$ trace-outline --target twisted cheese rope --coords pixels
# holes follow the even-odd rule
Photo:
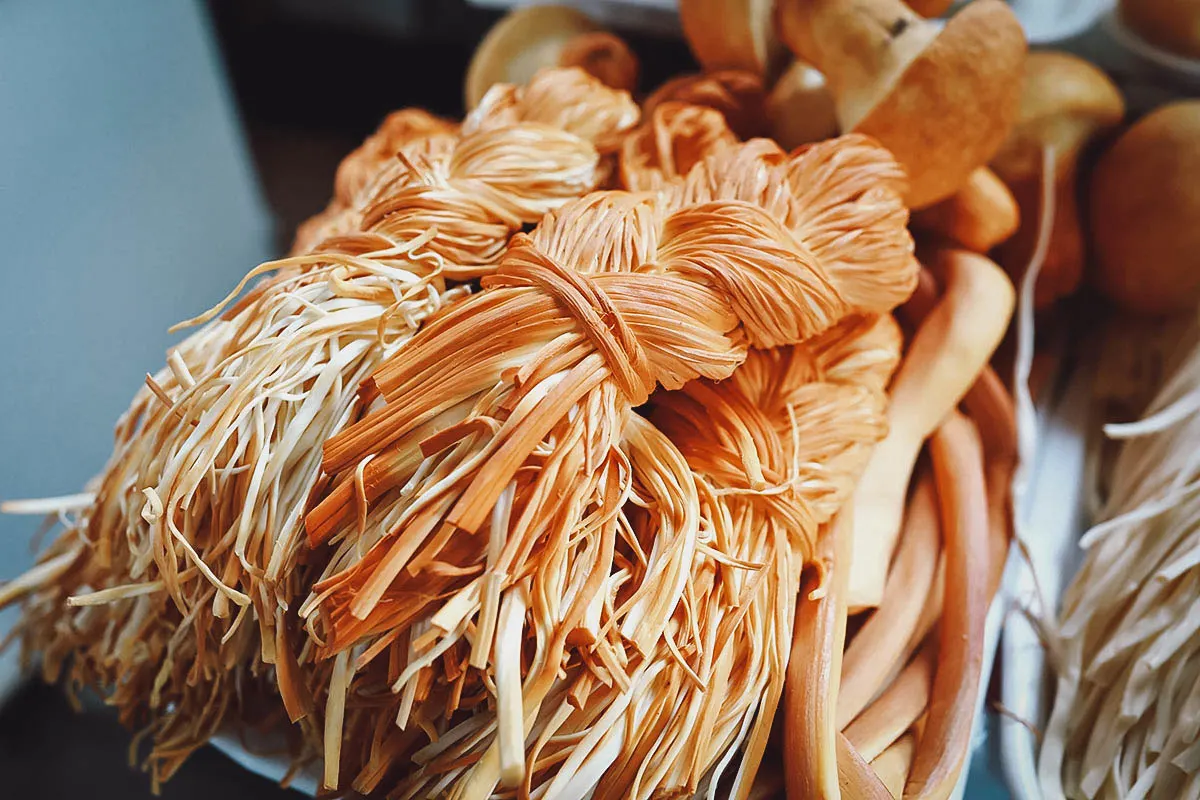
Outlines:
[[[358,385],[404,345],[427,316],[466,291],[446,284],[452,263],[478,265],[497,254],[513,229],[592,186],[598,154],[586,136],[607,135],[637,114],[630,100],[576,71],[541,73],[527,92],[496,86],[495,119],[482,109],[466,122],[462,136],[422,112],[399,112],[339,170],[333,218],[320,252],[262,265],[246,277],[275,272],[218,320],[219,307],[192,322],[205,323],[170,354],[168,368],[149,378],[118,427],[117,446],[88,503],[33,573],[0,601],[32,595],[20,630],[28,648],[42,651],[49,676],[68,669],[72,683],[107,691],[128,723],[149,724],[155,740],[150,762],[155,781],[169,776],[192,750],[206,741],[246,698],[280,696],[291,720],[301,720],[309,750],[331,741],[335,773],[340,732],[320,718],[319,705],[337,670],[333,662],[317,661],[295,618],[295,607],[325,566],[304,544],[302,516],[310,496],[321,488],[320,444],[362,413],[371,399],[357,395]],[[484,227],[466,233],[464,208],[488,218]],[[551,127],[557,120],[583,135]]]
[[[886,313],[909,293],[915,280],[894,163],[884,151],[853,136],[785,156],[752,144],[720,153],[677,192],[658,196],[603,192],[569,204],[546,218],[531,236],[517,235],[481,294],[450,309],[372,377],[386,404],[326,444],[325,469],[337,476],[332,492],[308,517],[310,540],[338,546],[329,569],[300,613],[316,618],[330,654],[353,648],[358,669],[386,651],[404,667],[392,688],[401,694],[400,727],[414,719],[454,741],[474,730],[470,758],[451,747],[459,772],[471,764],[452,796],[487,797],[498,784],[545,779],[536,742],[565,725],[582,695],[603,719],[568,756],[545,791],[586,791],[616,758],[629,766],[619,773],[640,786],[693,787],[709,764],[677,757],[694,736],[711,729],[720,692],[694,694],[675,739],[634,745],[612,721],[635,698],[679,695],[678,681],[719,682],[733,661],[711,662],[713,647],[737,625],[740,614],[698,620],[689,579],[697,558],[727,559],[700,530],[699,496],[688,471],[630,412],[658,385],[673,390],[696,378],[725,379],[746,358],[746,348],[793,344],[828,330],[850,313]],[[495,684],[496,711],[483,708],[454,727],[434,719],[447,711],[445,665],[469,686]],[[647,508],[633,530],[620,525],[626,497]],[[435,771],[428,764],[413,777],[413,791],[425,791]],[[754,172],[758,179],[734,180],[722,157]],[[522,648],[528,624],[532,650]],[[435,712],[417,702],[429,696]]]
[[[390,113],[375,131],[357,148],[345,157],[338,166],[335,174],[333,199],[330,203],[344,209],[354,205],[360,194],[396,156],[403,147],[420,138],[440,134],[452,135],[458,132],[460,125],[417,108],[407,108]]]

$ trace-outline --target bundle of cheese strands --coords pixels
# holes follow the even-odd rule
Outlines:
[[[699,785],[679,790],[705,797],[736,755],[742,759],[733,782],[720,796],[744,797],[757,770],[780,694],[790,645],[795,578],[810,559],[817,527],[839,508],[872,443],[883,435],[883,385],[898,359],[900,340],[895,326],[887,317],[852,319],[802,346],[752,352],[728,382],[691,382],[682,391],[655,395],[649,418],[679,445],[695,475],[701,516],[706,521],[696,543],[712,557],[695,559],[688,587],[687,608],[697,619],[719,619],[718,630],[707,643],[709,669],[701,663],[678,678],[704,684],[705,692],[688,695],[672,684],[660,685],[633,719],[595,719],[607,708],[600,687],[594,687],[584,706],[567,702],[539,734],[531,762],[552,772],[544,796],[574,796],[590,783],[577,772],[565,779],[561,772],[580,760],[576,715],[590,720],[600,748],[617,737],[636,737],[640,744],[613,763],[593,750],[587,757],[601,762],[592,768],[593,798],[653,795],[656,771],[699,761],[711,765]],[[674,757],[656,765],[638,759],[643,748],[658,738],[673,742]],[[440,741],[457,737],[453,729],[416,756],[423,761],[444,751]],[[709,725],[684,736],[693,723],[691,709]],[[641,791],[635,781],[639,771],[648,785]],[[457,759],[465,753],[451,743]],[[434,795],[446,784],[434,784]]]
[[[542,72],[524,89],[499,85],[459,131],[420,112],[400,112],[345,163],[338,177],[336,208],[306,253],[254,269],[247,278],[273,273],[217,320],[215,310],[192,322],[205,323],[170,353],[167,368],[148,379],[117,428],[115,453],[90,494],[56,510],[71,514],[67,528],[32,572],[0,589],[0,605],[28,598],[18,632],[28,650],[41,653],[46,677],[101,691],[129,724],[143,727],[153,741],[149,763],[155,782],[168,776],[227,720],[246,719],[256,695],[282,702],[292,720],[301,720],[305,750],[321,752],[326,732],[312,701],[322,702],[335,664],[318,658],[294,614],[322,570],[324,553],[309,553],[302,528],[305,505],[322,484],[320,444],[358,417],[369,400],[357,388],[380,364],[404,346],[426,317],[467,291],[447,278],[486,270],[519,226],[596,185],[605,173],[597,143],[611,141],[637,120],[637,108],[626,94],[608,89],[577,70]]]
[[[708,589],[708,614],[720,606],[719,577],[740,597],[746,587],[754,587],[736,611],[742,617],[720,641],[721,653],[743,653],[734,678],[746,685],[743,692],[729,691],[723,718],[742,729],[735,734],[743,744],[742,764],[728,789],[728,797],[745,797],[767,748],[768,735],[784,690],[800,577],[806,566],[826,567],[817,557],[817,532],[843,505],[870,452],[870,446],[884,435],[885,386],[900,357],[900,331],[890,316],[851,318],[827,333],[798,346],[750,352],[745,363],[726,382],[699,381],[653,399],[651,419],[676,442],[699,478],[706,515],[714,522],[714,539],[739,561],[760,566],[755,570],[717,572],[715,563],[693,581]],[[798,651],[795,657],[808,662],[818,654]]]
[[[1123,442],[1111,477],[1109,495],[1098,522],[1080,541],[1086,555],[1066,593],[1058,619],[1049,632],[1051,662],[1057,673],[1053,710],[1044,732],[1038,775],[1046,795],[1080,798],[1200,798],[1200,496],[1200,460],[1196,446],[1200,431],[1200,348],[1194,348],[1163,387],[1140,422],[1105,427],[1107,435]]]
[[[436,730],[437,753],[410,776],[411,796],[453,785],[453,797],[488,797],[502,785],[564,797],[590,792],[612,765],[631,763],[616,793],[691,792],[713,764],[697,746],[723,701],[722,680],[711,657],[741,600],[722,586],[725,610],[703,618],[696,613],[692,576],[729,557],[708,542],[693,475],[670,442],[634,412],[657,386],[673,390],[696,378],[725,379],[745,360],[747,348],[798,343],[825,332],[850,315],[886,313],[910,293],[915,276],[897,170],[889,154],[860,137],[847,137],[784,156],[752,143],[720,152],[677,191],[646,195],[617,192],[593,194],[548,215],[530,236],[517,235],[480,294],[448,310],[375,373],[367,389],[379,392],[385,404],[325,444],[325,468],[334,482],[307,520],[311,542],[336,547],[326,575],[302,610],[330,657],[356,671],[381,658],[395,663],[399,725]],[[632,724],[664,693],[686,712],[665,739]],[[749,179],[722,180],[724,157],[753,172]],[[572,743],[553,759],[538,758],[547,739]],[[495,701],[464,708],[461,701],[494,693]],[[447,700],[469,716],[447,720]]]

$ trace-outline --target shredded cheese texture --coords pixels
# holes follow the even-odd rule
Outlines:
[[[1064,598],[1060,617],[1051,632],[1052,660],[1058,675],[1053,709],[1044,734],[1038,774],[1046,795],[1076,798],[1200,798],[1200,450],[1200,348],[1194,349],[1159,393],[1142,422],[1106,426],[1108,436],[1124,441],[1113,472],[1110,494],[1097,523],[1080,541],[1086,555]]]

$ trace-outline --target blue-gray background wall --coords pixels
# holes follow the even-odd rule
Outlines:
[[[0,4],[0,499],[74,493],[101,467],[110,452],[112,427],[146,372],[159,368],[172,338],[166,328],[216,302],[245,271],[269,255],[271,231],[202,5],[192,0],[3,0]],[[14,577],[33,560],[26,545],[38,519],[0,516],[0,579]],[[12,657],[0,658],[0,697],[12,683]],[[11,621],[11,612],[0,619],[0,634]]]

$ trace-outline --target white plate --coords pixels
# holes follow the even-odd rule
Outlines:
[[[208,741],[213,747],[249,771],[280,784],[287,775],[291,765],[290,760],[282,755],[263,755],[249,751],[239,736],[231,734],[219,734]],[[289,783],[290,788],[303,795],[315,797],[321,785],[321,764],[314,763],[297,772]],[[264,752],[279,752],[283,750],[283,737],[268,737],[264,740],[253,742],[255,749]]]
[[[1038,430],[1039,440],[1027,502],[1017,511],[1029,561],[1015,546],[1011,552],[1002,595],[1008,612],[1001,645],[1001,702],[1015,718],[1000,718],[1000,754],[1006,778],[1015,800],[1041,800],[1037,777],[1038,742],[1030,729],[1016,719],[1041,725],[1049,711],[1045,656],[1036,628],[1020,610],[1025,608],[1039,615],[1054,612],[1067,580],[1077,569],[1080,557],[1076,542],[1087,526],[1087,465],[1090,443],[1096,442],[1091,369],[1076,369],[1064,391],[1040,409]],[[1053,603],[1055,608],[1045,609],[1043,602]]]

